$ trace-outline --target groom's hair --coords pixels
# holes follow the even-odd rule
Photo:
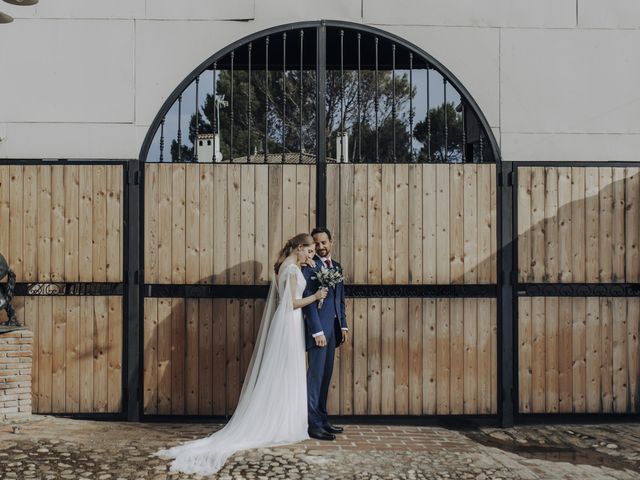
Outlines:
[[[329,240],[332,240],[332,237],[330,232],[327,228],[323,227],[316,227],[311,231],[311,235],[312,237],[320,233],[324,233],[328,236]]]

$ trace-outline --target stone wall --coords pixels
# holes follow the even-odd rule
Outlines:
[[[0,422],[14,420],[30,416],[32,401],[31,394],[32,342],[32,332],[26,329],[18,327],[17,329],[6,332],[0,331]]]

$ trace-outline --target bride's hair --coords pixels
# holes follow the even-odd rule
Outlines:
[[[312,237],[307,233],[300,233],[288,240],[283,247],[279,253],[275,264],[274,265],[274,270],[277,275],[280,267],[284,261],[291,253],[294,250],[300,245],[307,246],[313,245],[314,243],[313,237]]]

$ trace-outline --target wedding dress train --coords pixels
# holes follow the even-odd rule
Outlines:
[[[227,424],[220,430],[208,437],[156,452],[156,456],[172,458],[171,471],[208,475],[219,471],[230,456],[239,450],[296,443],[308,439],[306,368],[303,319],[301,309],[293,309],[291,292],[292,278],[296,278],[296,298],[301,298],[307,281],[295,263],[281,266],[279,279],[272,282],[251,361],[246,374],[236,410]]]

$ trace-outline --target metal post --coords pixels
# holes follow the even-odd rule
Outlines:
[[[515,168],[513,162],[502,162],[500,170],[500,163],[497,168],[498,182],[498,192],[497,217],[500,224],[498,242],[498,297],[497,340],[498,350],[497,354],[498,370],[498,413],[502,427],[509,427],[513,425],[517,397],[515,388],[516,382],[514,376],[517,372],[516,363],[515,331],[516,309],[514,276],[517,237],[514,223],[515,203],[514,188],[513,190]]]
[[[316,138],[317,142],[316,151],[316,160],[317,172],[316,179],[317,183],[316,188],[316,226],[326,226],[326,132],[325,128],[326,122],[326,109],[325,105],[326,83],[326,25],[322,21],[316,30],[316,70],[317,74],[316,91],[316,125],[317,129]]]

